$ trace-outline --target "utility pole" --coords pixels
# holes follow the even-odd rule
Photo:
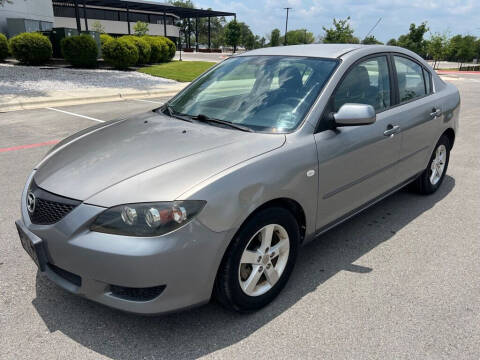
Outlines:
[[[285,29],[284,44],[286,47],[287,43],[287,38],[288,26],[288,22],[289,10],[293,10],[291,9],[293,8],[287,7],[283,9],[287,10],[286,11],[286,22]]]
[[[304,44],[307,44],[307,31],[308,30],[304,29]]]

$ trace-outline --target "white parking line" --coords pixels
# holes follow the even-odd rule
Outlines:
[[[130,100],[142,102],[154,103],[155,104],[163,105],[166,102],[153,101],[149,100],[137,99],[130,99]]]
[[[46,109],[63,113],[74,116],[98,122],[103,123],[106,121],[102,120],[101,120],[87,116],[82,115],[66,111],[54,108],[48,107]]]

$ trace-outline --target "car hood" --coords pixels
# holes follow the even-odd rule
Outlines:
[[[252,133],[207,124],[191,123],[159,114],[148,113],[133,119],[120,121],[95,128],[91,131],[86,130],[65,140],[40,163],[34,176],[35,183],[45,190],[63,196],[102,206],[113,206],[121,203],[159,201],[172,201],[188,189],[211,176],[239,163],[282,146],[285,141],[285,135]]]

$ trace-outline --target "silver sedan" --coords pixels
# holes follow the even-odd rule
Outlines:
[[[208,302],[212,297],[228,308],[240,311],[253,311],[271,302],[282,290],[291,275],[300,246],[406,185],[421,194],[431,194],[440,187],[444,178],[458,125],[460,98],[456,87],[443,82],[426,62],[410,51],[390,46],[330,45],[321,44],[260,49],[230,58],[206,72],[162,107],[134,118],[114,121],[86,129],[62,141],[37,165],[26,183],[21,201],[22,219],[16,222],[22,244],[44,275],[66,290],[112,307],[135,313],[163,313]]]

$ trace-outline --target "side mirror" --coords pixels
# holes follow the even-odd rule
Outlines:
[[[364,104],[350,103],[346,103],[340,107],[338,112],[333,114],[334,121],[337,126],[349,126],[368,125],[374,123],[376,120],[376,116],[375,109],[370,105]]]

